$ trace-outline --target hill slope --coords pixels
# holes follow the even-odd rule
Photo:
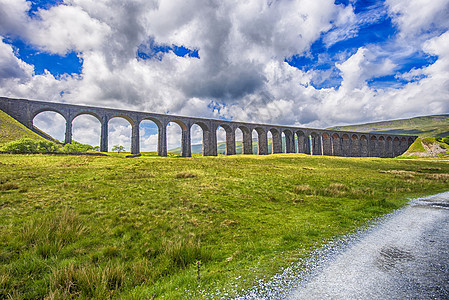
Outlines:
[[[13,118],[4,112],[0,110],[0,145],[22,138],[29,138],[37,140],[44,140],[44,138],[35,133]]]
[[[340,126],[336,126],[327,129],[366,132],[371,132],[395,134],[402,134],[417,135],[420,137],[434,137],[439,136],[444,137],[449,136],[449,115],[435,115],[431,116],[426,116],[407,119],[403,119],[370,123],[356,125]]]

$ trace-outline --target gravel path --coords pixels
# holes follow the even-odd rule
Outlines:
[[[306,270],[293,265],[267,282],[260,282],[258,286],[244,293],[239,299],[365,299],[449,299],[449,192],[411,201],[410,205],[388,216],[374,226],[357,234],[328,243],[305,262]]]

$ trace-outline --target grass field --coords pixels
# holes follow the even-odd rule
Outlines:
[[[434,137],[439,136],[444,137],[449,136],[449,115],[435,115],[431,116],[415,117],[414,118],[386,121],[371,123],[353,125],[343,126],[337,126],[330,128],[332,129],[353,131],[377,133],[394,134],[417,135],[421,137]]]
[[[290,154],[263,156],[232,156],[179,158],[175,156],[163,158],[148,154],[128,160],[121,154],[109,157],[30,155],[0,155],[0,298],[27,299],[105,298],[128,299],[202,299],[205,294],[222,296],[225,290],[230,297],[238,290],[249,287],[258,279],[268,278],[290,263],[307,256],[313,249],[332,237],[347,233],[377,217],[405,204],[409,198],[448,190],[449,166],[446,162],[392,159],[327,157]]]

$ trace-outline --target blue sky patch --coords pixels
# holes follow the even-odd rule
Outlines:
[[[300,54],[284,59],[288,64],[305,72],[313,71],[311,83],[316,89],[337,87],[341,86],[342,78],[336,64],[341,64],[357,52],[360,47],[365,47],[375,52],[377,63],[382,59],[389,59],[399,67],[393,73],[385,76],[369,79],[368,85],[376,88],[399,87],[407,83],[399,74],[408,72],[414,68],[418,69],[436,62],[437,57],[432,57],[421,51],[410,53],[403,52],[396,46],[398,30],[388,15],[384,1],[368,0],[351,1],[337,1],[333,3],[347,6],[352,4],[357,21],[353,24],[349,24],[346,28],[335,27],[321,35],[320,39],[314,42],[307,53]]]
[[[83,61],[79,58],[75,52],[71,52],[63,56],[42,52],[30,45],[25,43],[20,40],[4,40],[4,42],[13,46],[16,56],[27,63],[34,66],[36,75],[44,74],[47,69],[53,76],[58,77],[65,74],[81,74]]]
[[[144,60],[149,59],[155,59],[162,60],[163,56],[167,53],[171,51],[175,54],[180,57],[190,57],[199,58],[199,50],[197,49],[192,50],[187,48],[183,46],[171,45],[173,46],[157,44],[152,37],[146,43],[142,43],[138,48],[137,53],[137,57]]]

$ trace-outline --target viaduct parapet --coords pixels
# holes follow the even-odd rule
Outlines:
[[[167,126],[171,121],[176,123],[182,128],[181,149],[181,156],[187,157],[191,156],[191,127],[196,124],[200,126],[203,132],[203,139],[202,152],[203,156],[217,156],[217,128],[222,127],[226,133],[226,155],[236,155],[235,133],[238,128],[243,132],[243,154],[253,154],[252,137],[253,131],[257,132],[258,146],[257,154],[262,155],[268,154],[268,131],[272,136],[272,153],[284,153],[303,153],[313,155],[320,155],[358,157],[393,157],[403,154],[414,141],[417,136],[366,133],[306,128],[276,125],[250,123],[160,114],[77,105],[0,97],[0,109],[27,127],[33,129],[33,119],[38,114],[47,111],[52,111],[58,113],[64,117],[66,122],[65,143],[72,143],[72,123],[75,118],[85,114],[93,116],[98,119],[101,125],[100,149],[103,153],[108,151],[108,123],[113,118],[120,117],[125,119],[132,125],[131,144],[131,154],[140,154],[139,135],[139,125],[144,120],[151,120],[158,126],[158,143],[157,152],[159,156],[167,156]],[[282,148],[282,132],[285,137],[285,146]]]

